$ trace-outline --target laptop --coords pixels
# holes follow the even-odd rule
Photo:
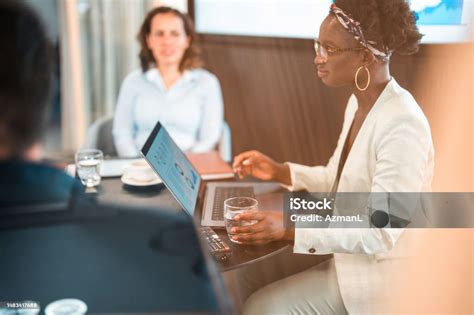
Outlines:
[[[178,147],[162,124],[158,122],[149,136],[141,150],[141,154],[148,163],[157,174],[174,197],[187,213],[193,217],[198,205],[203,204],[203,208],[201,222],[201,226],[221,227],[225,227],[224,218],[224,200],[228,198],[242,196],[250,197],[267,192],[270,192],[276,188],[274,183],[225,182],[215,182],[205,183],[202,179],[197,171],[187,158],[183,151]],[[202,191],[205,191],[202,204],[199,199]]]

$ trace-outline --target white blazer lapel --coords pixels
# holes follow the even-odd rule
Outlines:
[[[392,95],[391,91],[395,82],[392,78],[386,86],[367,115],[359,131],[349,152],[341,173],[337,190],[339,192],[363,192],[370,191],[371,187],[371,176],[364,176],[369,174],[372,175],[372,172],[367,172],[364,170],[369,170],[375,166],[375,157],[372,152],[374,137],[373,133],[378,114],[381,114],[383,105]],[[349,129],[355,116],[355,110],[351,120],[345,123],[348,127],[346,131],[345,139],[347,138]],[[357,99],[353,96],[356,110],[358,108]]]

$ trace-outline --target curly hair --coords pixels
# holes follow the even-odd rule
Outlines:
[[[402,55],[407,55],[416,53],[419,48],[419,42],[423,35],[419,33],[416,23],[416,14],[412,12],[407,1],[403,0],[336,0],[333,2],[347,14],[360,23],[366,39],[377,42],[376,48],[383,51],[387,50]]]
[[[190,43],[184,54],[179,66],[179,70],[182,71],[189,69],[198,68],[203,66],[202,60],[200,57],[200,51],[195,43],[196,35],[194,24],[188,15],[184,14],[177,10],[166,6],[160,6],[150,11],[145,18],[145,19],[140,28],[137,38],[141,47],[140,49],[139,56],[141,67],[143,72],[146,72],[151,66],[156,64],[156,61],[152,53],[147,44],[147,37],[151,31],[151,24],[154,17],[159,14],[173,14],[183,21],[184,29],[186,34],[190,39]]]

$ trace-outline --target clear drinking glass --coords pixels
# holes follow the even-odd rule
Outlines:
[[[232,237],[235,235],[231,231],[232,227],[245,226],[252,225],[258,222],[257,220],[241,221],[235,221],[234,217],[245,212],[254,212],[258,211],[258,202],[256,199],[248,197],[235,197],[224,200],[224,218],[227,232],[229,237],[231,241],[236,242]]]
[[[83,185],[87,187],[94,187],[99,185],[101,180],[100,170],[103,160],[103,154],[101,150],[95,149],[84,149],[77,152],[75,156],[76,167],[77,173]]]

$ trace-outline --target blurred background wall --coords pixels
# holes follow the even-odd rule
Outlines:
[[[258,149],[280,161],[292,161],[313,165],[326,163],[333,151],[340,131],[345,104],[350,94],[350,90],[325,87],[317,77],[313,62],[314,54],[312,39],[268,36],[243,36],[216,34],[201,32],[198,39],[207,68],[218,76],[221,83],[225,104],[225,117],[231,128],[234,154],[250,149]],[[51,131],[47,138],[50,150],[71,153],[83,144],[87,128],[97,118],[113,114],[121,82],[128,73],[139,68],[136,35],[146,12],[153,7],[164,4],[175,7],[197,18],[198,29],[210,21],[226,22],[224,17],[214,13],[196,14],[201,10],[235,2],[215,2],[205,0],[28,0],[44,18],[50,35],[57,48],[57,86]],[[434,191],[474,191],[473,148],[473,63],[474,53],[472,41],[465,43],[422,44],[419,53],[412,56],[394,56],[391,61],[392,74],[400,84],[413,94],[430,121],[436,152]],[[247,28],[252,11],[259,9],[265,12],[261,20],[277,13],[271,2],[262,1],[260,9],[251,1],[242,1],[248,16],[234,13],[235,22],[240,23],[234,32]],[[294,7],[311,1],[290,2],[282,0],[284,10],[288,10],[288,16],[296,14]],[[282,19],[279,31],[298,32],[298,28]],[[317,34],[318,22],[314,21],[306,35]],[[452,6],[464,1],[444,0]],[[263,31],[273,32],[263,24]],[[198,7],[203,2],[207,7]],[[465,0],[465,6],[472,2]]]
[[[325,87],[317,77],[316,69],[313,63],[314,54],[312,41],[300,39],[248,38],[202,34],[201,39],[206,64],[221,80],[225,104],[225,116],[232,130],[233,140],[233,150],[235,154],[250,149],[258,149],[280,161],[292,161],[312,165],[327,163],[335,147],[342,124],[344,109],[350,93],[347,89]],[[393,56],[391,63],[391,75],[405,88],[411,92],[424,111],[430,123],[436,152],[435,180],[433,185],[434,191],[474,191],[473,147],[474,143],[473,89],[474,83],[473,48],[471,44],[422,45],[419,53],[411,56]]]

